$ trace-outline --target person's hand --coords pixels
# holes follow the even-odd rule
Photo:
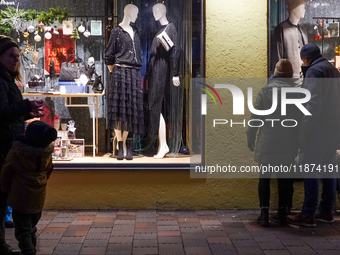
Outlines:
[[[30,119],[39,118],[44,116],[44,113],[41,111],[37,111],[35,112],[30,112],[28,115],[28,119]]]
[[[30,101],[32,112],[38,113],[37,112],[42,110],[42,105],[43,107],[44,101],[42,100],[34,100]]]
[[[249,147],[250,151],[254,151],[255,149],[255,141],[252,141],[248,140],[248,149]]]
[[[173,77],[173,85],[178,87],[180,85],[180,81],[179,77]]]

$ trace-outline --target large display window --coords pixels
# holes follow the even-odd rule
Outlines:
[[[59,131],[54,158],[56,169],[139,169],[188,169],[190,161],[191,128],[190,124],[190,89],[192,78],[204,76],[204,27],[202,1],[166,1],[161,3],[155,0],[122,1],[114,0],[90,1],[31,1],[25,0],[13,5],[2,5],[0,9],[17,18],[17,23],[11,24],[13,29],[8,34],[17,40],[21,50],[22,72],[25,78],[22,85],[23,96],[34,99],[41,98],[45,100],[44,110],[47,112],[42,120],[54,126]],[[31,19],[18,14],[22,11],[37,12]],[[38,19],[44,15],[48,17],[51,13],[55,15],[46,24]],[[60,19],[61,15],[66,15],[65,19]],[[1,26],[5,24],[2,17]]]
[[[337,67],[340,67],[339,34],[340,10],[340,5],[338,1],[334,0],[301,0],[297,1],[281,0],[268,0],[269,12],[269,17],[268,26],[269,30],[268,71],[269,76],[273,75],[275,65],[278,59],[283,58],[287,58],[293,63],[294,69],[294,77],[298,80],[301,76],[301,63],[299,51],[304,44],[313,43],[319,46],[324,57],[326,58]],[[297,81],[297,85],[302,82]]]

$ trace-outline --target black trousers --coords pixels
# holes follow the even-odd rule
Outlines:
[[[293,179],[284,178],[280,178],[280,176],[279,175],[277,179],[278,185],[278,206],[279,208],[283,207],[287,207],[290,209],[292,206],[292,201],[294,189],[293,184]],[[272,174],[271,173],[267,173],[263,174],[260,173],[260,175],[258,187],[258,192],[260,203],[260,207],[269,207],[270,193],[270,182],[272,178]]]
[[[5,244],[5,223],[7,211],[7,194],[3,192],[2,191],[0,187],[0,246]]]
[[[27,214],[21,213],[13,209],[12,215],[15,226],[15,236],[19,243],[19,248],[21,249],[22,255],[29,254],[37,254],[35,253],[37,241],[36,234],[37,230],[36,226],[39,221],[41,217],[41,212],[34,214]]]

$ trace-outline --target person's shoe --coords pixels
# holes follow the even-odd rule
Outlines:
[[[261,214],[257,219],[257,223],[262,226],[267,227],[269,226],[269,208],[261,208]]]
[[[315,216],[307,216],[301,213],[297,213],[299,214],[288,216],[287,215],[287,220],[288,224],[299,226],[311,227],[315,227],[316,225]]]
[[[5,224],[5,228],[14,228],[15,226],[13,221],[6,221]]]
[[[6,243],[1,245],[0,246],[0,254],[3,255],[19,255],[22,253],[18,250],[13,249]]]
[[[118,152],[117,156],[117,160],[123,160],[124,158],[123,142],[124,141],[119,141],[118,144],[119,149]]]
[[[327,223],[332,223],[334,222],[334,218],[332,214],[332,213],[317,212],[315,216],[315,218],[318,222],[319,221]]]
[[[270,221],[275,223],[278,224],[283,225],[287,225],[287,216],[289,211],[288,208],[284,207],[281,207],[276,214],[271,215],[270,217]]]

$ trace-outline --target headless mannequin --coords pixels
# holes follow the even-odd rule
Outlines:
[[[164,118],[161,113],[160,116],[160,121],[158,139],[159,137],[159,144],[158,151],[156,155],[154,155],[154,158],[159,159],[164,158],[165,155],[169,152],[169,148],[167,144],[166,137],[166,127]],[[166,8],[164,4],[160,3],[153,5],[153,15],[155,20],[159,22],[162,26],[166,25],[170,22],[167,20],[166,13]],[[173,77],[173,85],[175,86],[179,86],[180,82],[179,77]]]
[[[124,16],[122,21],[119,25],[122,29],[126,31],[131,37],[133,41],[134,39],[134,34],[133,29],[130,25],[131,22],[135,24],[136,18],[137,20],[139,10],[138,10],[137,6],[136,6],[132,4],[129,4],[125,6],[124,11]],[[126,156],[127,149],[126,144],[126,140],[129,132],[127,131],[122,131],[118,129],[114,129],[115,135],[117,138],[117,150],[118,148],[118,142],[123,141],[123,146],[124,156]],[[111,74],[114,68],[114,65],[107,65],[108,69]]]

